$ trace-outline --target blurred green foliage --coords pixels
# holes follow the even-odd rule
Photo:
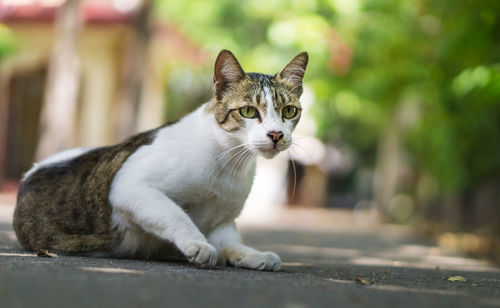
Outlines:
[[[12,53],[15,49],[15,43],[14,36],[6,25],[0,23],[0,61],[7,55]]]
[[[496,0],[412,0],[242,0],[162,0],[157,2],[156,12],[159,17],[176,25],[195,42],[214,56],[223,48],[232,50],[241,61],[244,68],[274,74],[299,51],[308,50],[311,59],[305,78],[305,84],[313,90],[315,97],[315,114],[321,138],[326,141],[347,143],[358,152],[361,164],[374,166],[380,136],[391,126],[391,120],[402,106],[411,106],[409,116],[399,120],[408,122],[403,144],[416,171],[432,175],[437,179],[443,191],[455,191],[469,188],[500,174],[500,1]],[[190,92],[189,86],[185,92],[177,92],[177,98]],[[210,75],[210,68],[205,68],[205,74]]]

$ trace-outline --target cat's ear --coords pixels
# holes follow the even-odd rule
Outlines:
[[[302,86],[302,82],[308,62],[308,56],[307,52],[302,52],[293,58],[277,75],[277,80],[282,80],[290,84],[293,90],[296,94],[300,96],[303,90]]]
[[[215,90],[217,95],[222,94],[229,85],[234,84],[242,80],[246,75],[235,56],[228,50],[222,50],[219,54],[216,60],[215,64],[213,81]]]

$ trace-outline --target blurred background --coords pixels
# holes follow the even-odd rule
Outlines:
[[[305,78],[305,92],[302,98],[305,114],[296,132],[295,144],[290,151],[271,161],[261,161],[246,215],[262,220],[262,209],[279,211],[288,208],[340,208],[353,211],[359,225],[380,221],[412,225],[422,232],[438,238],[440,244],[500,260],[500,80],[500,2],[496,0],[288,0],[0,0],[0,192],[15,192],[19,180],[34,162],[66,148],[108,145],[119,141],[134,133],[174,120],[191,111],[211,97],[213,64],[219,51],[225,48],[234,52],[245,70],[274,74],[300,51],[309,51],[310,59]]]

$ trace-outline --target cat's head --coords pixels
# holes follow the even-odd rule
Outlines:
[[[292,143],[292,133],[301,116],[301,107],[299,99],[303,91],[302,81],[308,61],[308,54],[304,51],[294,58],[278,73],[274,75],[269,75],[257,73],[245,73],[234,55],[229,50],[222,50],[217,58],[215,65],[213,82],[215,91],[214,97],[210,104],[210,110],[214,113],[216,121],[228,137],[255,150],[266,158],[272,158],[281,151],[286,150]]]

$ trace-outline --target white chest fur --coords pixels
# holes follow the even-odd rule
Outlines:
[[[110,196],[110,201],[114,211],[113,223],[124,231],[129,232],[130,226],[138,224],[147,215],[164,219],[166,215],[176,215],[165,203],[165,197],[174,204],[184,210],[201,232],[206,235],[219,225],[231,221],[239,215],[252,185],[255,169],[255,155],[249,152],[244,157],[241,149],[229,150],[234,146],[230,140],[226,140],[217,132],[218,128],[212,115],[205,112],[203,106],[175,124],[161,129],[151,145],[143,146],[130,156],[120,169],[113,181]],[[177,223],[175,219],[168,219],[173,225]],[[155,225],[155,220],[146,223]]]

